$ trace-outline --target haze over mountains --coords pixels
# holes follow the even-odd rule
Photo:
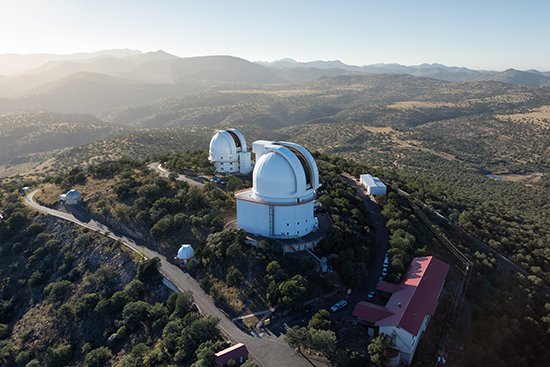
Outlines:
[[[53,108],[58,100],[83,95],[100,99],[96,103],[66,112],[94,112],[124,103],[141,103],[144,99],[169,97],[195,93],[220,85],[262,85],[293,84],[313,81],[323,77],[368,73],[383,74],[406,74],[456,82],[479,81],[493,81],[534,86],[550,86],[550,72],[540,72],[535,70],[523,71],[511,69],[502,72],[473,70],[461,67],[449,67],[438,64],[425,64],[414,66],[406,66],[395,64],[378,64],[362,66],[347,65],[339,61],[322,61],[300,62],[290,59],[285,59],[272,62],[252,62],[233,56],[209,56],[182,58],[161,51],[144,53],[133,50],[105,50],[93,53],[81,53],[66,55],[40,54],[32,55],[20,55],[8,54],[0,55],[0,99],[0,112],[4,113],[19,109],[34,109]],[[111,90],[113,95],[123,93],[127,96],[120,101],[108,102],[97,93],[98,88]]]
[[[502,72],[485,70],[474,70],[463,67],[451,67],[440,64],[426,64],[408,66],[397,64],[374,64],[361,66],[349,65],[338,60],[330,61],[324,61],[320,60],[307,62],[299,62],[292,59],[287,58],[270,62],[257,61],[257,63],[264,66],[283,69],[298,68],[340,69],[340,70],[352,73],[398,74],[407,74],[415,76],[428,77],[448,81],[458,82],[479,81],[495,81],[513,84],[519,84],[535,86],[550,86],[550,72],[542,72],[535,70],[530,70],[524,71],[513,69],[508,69]]]

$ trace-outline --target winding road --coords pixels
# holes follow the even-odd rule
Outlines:
[[[171,172],[164,168],[160,162],[153,162],[149,164],[148,163],[147,167],[152,170],[156,171],[159,175],[163,177],[167,177],[169,176]],[[176,180],[180,181],[184,181],[188,183],[189,185],[201,187],[205,184],[183,174],[177,174],[176,179]]]
[[[128,237],[114,234],[107,226],[92,219],[85,222],[68,213],[45,207],[37,203],[33,198],[38,189],[25,196],[24,203],[29,207],[42,213],[60,218],[105,235],[114,240],[118,241],[131,250],[147,258],[158,257],[161,261],[160,270],[164,277],[180,291],[191,291],[196,305],[202,314],[216,316],[219,320],[218,328],[227,338],[234,342],[240,342],[246,345],[250,355],[263,367],[279,367],[283,366],[294,367],[328,366],[318,361],[312,362],[288,346],[282,336],[266,335],[261,337],[249,335],[240,329],[223,313],[216,307],[211,297],[204,292],[197,281],[188,274],[183,272],[176,266],[167,261],[166,257],[144,246],[138,244]]]

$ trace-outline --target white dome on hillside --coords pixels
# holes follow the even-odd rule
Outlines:
[[[272,238],[293,238],[302,237],[314,231],[318,222],[314,215],[314,201],[319,184],[319,173],[314,159],[308,151],[298,144],[287,142],[262,141],[255,141],[252,145],[256,158],[256,163],[253,173],[253,185],[251,189],[241,191],[236,193],[237,205],[237,227],[250,233]]]
[[[251,169],[250,154],[247,150],[246,140],[245,139],[241,132],[235,129],[218,130],[210,141],[209,152],[209,160],[214,163],[217,172],[222,173],[232,173],[239,172],[244,174],[250,172]]]
[[[66,199],[69,200],[80,200],[81,198],[81,193],[80,191],[75,189],[70,189],[66,194]]]
[[[192,258],[195,254],[194,250],[192,246],[188,244],[183,244],[178,251],[177,256],[178,259],[183,260],[188,260]]]
[[[292,198],[301,193],[305,193],[305,176],[302,168],[294,156],[295,163],[292,160],[292,153],[285,148],[281,148],[263,155],[257,160],[253,173],[253,180],[254,184],[253,188],[255,196],[266,198]]]
[[[226,131],[218,131],[212,138],[210,142],[209,151],[209,156],[211,160],[224,161],[230,161],[236,159],[237,155],[237,147],[234,140],[230,134]]]

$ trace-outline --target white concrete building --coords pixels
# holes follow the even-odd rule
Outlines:
[[[438,303],[450,266],[444,262],[432,256],[414,258],[401,284],[394,284],[386,282],[382,282],[377,285],[377,290],[390,296],[385,306],[363,301],[356,305],[353,315],[357,318],[358,322],[367,326],[369,335],[373,337],[382,334],[389,335],[393,343],[394,355],[387,366],[396,366],[401,364],[410,365],[422,334],[426,329],[431,318],[435,313]]]
[[[188,261],[196,255],[192,246],[188,244],[183,244],[178,251],[176,258],[176,261],[184,265],[187,264]]]
[[[251,154],[247,149],[246,141],[242,133],[236,129],[218,130],[210,141],[209,152],[209,159],[215,166],[216,172],[221,173],[235,173],[248,174],[252,169]]]
[[[387,191],[386,185],[378,178],[373,176],[369,174],[361,174],[360,177],[360,181],[362,185],[366,188],[369,195],[385,195]]]
[[[288,142],[257,141],[252,144],[256,162],[253,173],[253,188],[236,193],[237,205],[237,227],[252,234],[271,238],[286,239],[302,237],[314,231],[318,226],[318,221],[314,214],[314,202],[316,195],[316,190],[320,187],[318,170],[314,159],[308,151],[300,145]]]
[[[82,200],[82,196],[80,191],[75,189],[71,189],[65,194],[60,195],[60,201],[68,205],[76,205],[80,204]]]

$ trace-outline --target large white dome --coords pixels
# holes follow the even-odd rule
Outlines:
[[[178,251],[177,256],[178,259],[182,260],[186,260],[190,259],[195,256],[194,250],[192,246],[188,244],[183,244]]]
[[[271,152],[261,156],[256,163],[253,173],[254,191],[254,195],[266,198],[292,198],[298,193],[298,183],[303,184],[305,189],[305,178],[303,172],[295,169],[292,165],[283,155],[278,152]]]

